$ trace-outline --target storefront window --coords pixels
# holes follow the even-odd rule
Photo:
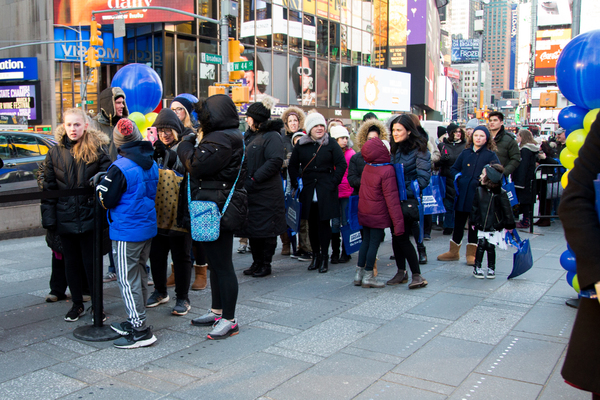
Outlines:
[[[217,65],[213,64],[209,64],[199,63],[200,70],[199,74],[200,84],[200,92],[198,97],[208,97],[208,87],[215,83],[213,82],[219,81]],[[200,39],[199,44],[199,49],[200,53],[217,54],[217,42],[205,39]]]
[[[217,10],[218,12],[218,5],[217,0],[198,0],[198,14],[211,18],[218,19]],[[215,38],[218,36],[218,32],[219,26],[213,23],[199,20],[199,35],[204,36]]]
[[[345,25],[340,25],[340,43],[341,61],[347,63],[351,63],[351,53],[350,49],[351,39],[350,28]]]
[[[273,56],[273,70],[271,75],[272,81],[272,95],[276,98],[278,103],[287,103],[288,93],[287,95],[288,82],[287,84],[288,79],[287,58],[286,54],[281,54],[275,53]]]
[[[331,60],[336,60],[336,61],[340,59],[340,24],[332,21],[329,21],[329,38],[330,56]]]
[[[288,10],[288,32],[289,48],[290,52],[301,53],[302,51],[302,13],[298,11]]]
[[[290,90],[290,104],[300,104],[306,106],[316,106],[316,85],[315,78],[316,72],[314,59],[306,56],[300,57],[296,57],[290,56],[290,77],[292,90]],[[295,102],[292,102],[294,96]]]
[[[328,62],[319,60],[317,61],[315,78],[316,80],[316,90],[317,105],[320,106],[327,107],[328,105],[329,86],[328,83]]]
[[[303,14],[303,51],[304,55],[314,57],[315,53],[316,28],[315,23],[315,17],[311,15]]]
[[[317,54],[320,57],[327,57],[328,53],[328,44],[329,40],[328,27],[328,21],[324,19],[319,18],[317,21]]]
[[[256,47],[271,48],[272,30],[272,16],[271,9],[272,5],[262,0],[255,0],[256,10]]]
[[[261,94],[271,95],[272,91],[271,84],[271,52],[263,50],[259,48],[256,55],[255,66],[255,74],[254,78],[256,82],[257,90],[257,96],[255,96],[255,100],[260,101],[261,99]]]
[[[335,107],[340,107],[340,74],[341,68],[340,64],[336,63],[330,63],[329,68],[329,82],[330,88],[329,92],[330,106]]]
[[[175,87],[175,67],[174,44],[174,37],[171,35],[165,35],[164,52],[164,63],[162,81],[163,79],[163,97],[172,98],[176,96]]]
[[[197,95],[197,80],[198,74],[197,67],[198,63],[196,49],[196,40],[177,36],[177,94],[186,93]]]

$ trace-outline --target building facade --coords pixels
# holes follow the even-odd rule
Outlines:
[[[469,112],[472,113],[477,104],[478,97],[477,88],[479,80],[478,79],[478,64],[474,63],[470,64],[453,64],[452,67],[460,71],[461,76],[458,87],[458,96],[463,99]],[[481,63],[481,80],[483,97],[482,97],[483,107],[491,105],[492,86],[493,74],[489,64],[487,61]]]
[[[483,7],[484,13],[484,34],[483,59],[489,63],[492,75],[491,90],[495,98],[500,98],[501,91],[511,88],[511,75],[514,80],[514,74],[511,74],[511,19],[512,15],[511,2],[507,0],[491,0],[489,4]]]

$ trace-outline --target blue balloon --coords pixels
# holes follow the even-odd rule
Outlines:
[[[181,97],[185,98],[193,103],[197,103],[199,100],[197,97],[191,94],[187,93],[182,93],[184,94],[180,94],[176,97]],[[583,125],[582,126],[583,128]]]
[[[564,48],[557,61],[556,72],[557,84],[563,95],[570,101],[583,108],[591,109],[600,108],[600,75],[600,30],[594,30],[579,35],[570,41]]]
[[[567,133],[569,133],[575,130],[583,128],[583,122],[584,118],[589,111],[590,110],[574,105],[563,108],[560,112],[558,116],[558,121],[560,126],[565,129]]]
[[[570,272],[576,273],[577,272],[576,267],[576,260],[575,255],[569,250],[565,250],[562,254],[560,258],[560,263],[562,267],[566,270]]]
[[[573,284],[573,280],[576,274],[577,273],[571,272],[567,272],[566,279],[567,282],[572,288]]]
[[[146,64],[129,64],[119,70],[112,79],[111,87],[119,87],[125,92],[126,98],[126,102],[129,113],[138,112],[145,114],[153,111],[160,103],[163,93],[163,88],[161,80],[158,74]]]

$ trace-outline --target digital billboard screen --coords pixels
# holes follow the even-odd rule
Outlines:
[[[25,117],[30,123],[41,123],[41,114],[39,81],[25,84],[0,84],[0,115],[6,115],[18,117]]]
[[[479,39],[452,39],[451,63],[470,63],[478,61],[479,57]]]
[[[572,22],[572,14],[570,4],[573,1],[565,0],[538,0],[537,21],[537,27],[547,26],[570,25]]]
[[[360,109],[377,110],[398,111],[411,111],[411,75],[408,73],[385,70],[368,67],[358,66],[357,91],[357,107]]]
[[[556,82],[555,71],[556,64],[562,50],[571,39],[571,29],[557,29],[553,30],[541,30],[537,32],[536,37],[535,77],[535,81],[539,83],[552,83]]]

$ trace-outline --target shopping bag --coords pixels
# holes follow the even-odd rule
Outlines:
[[[434,174],[431,178],[430,184],[423,190],[423,196],[422,200],[424,212],[424,215],[430,215],[444,213],[446,212],[446,210],[443,203],[444,197],[441,193],[439,183],[439,179],[435,179],[440,177]]]
[[[533,258],[529,239],[521,240],[516,230],[513,230],[512,234],[509,232],[506,233],[505,238],[506,241],[517,249],[513,256],[513,269],[507,279],[514,278],[521,275],[531,269],[533,265]]]
[[[350,225],[351,230],[359,230],[363,228],[358,221],[358,208],[359,196],[350,196],[348,204],[346,209],[346,213],[347,221],[343,221]]]
[[[393,164],[396,174],[397,183],[399,192],[399,200],[402,201],[407,200],[406,185],[405,186],[404,171],[403,164],[399,163],[400,164]]]
[[[441,194],[441,197],[444,198],[446,197],[446,177],[435,174],[431,175],[430,182],[430,184],[434,184],[438,186]]]
[[[508,182],[504,176],[503,178],[503,182],[502,187],[507,193],[510,203],[513,207],[518,204],[519,204],[516,193],[515,186],[513,182]]]
[[[340,229],[342,237],[345,250],[347,254],[351,254],[356,252],[360,249],[362,242],[362,237],[361,233],[359,229],[352,229],[350,225],[346,224],[341,226]]]
[[[180,187],[183,178],[181,174],[177,173],[176,171],[160,168],[155,200],[155,204],[157,216],[157,227],[160,229],[187,232],[187,230],[182,228],[177,227],[176,221],[177,217],[177,210]]]
[[[424,207],[420,197],[420,188],[417,180],[413,180],[411,183],[414,195],[418,202],[419,220],[419,238],[418,243],[422,243],[424,236]]]
[[[301,215],[302,205],[298,199],[299,190],[296,190],[295,193],[289,194],[286,197],[286,221],[288,226],[295,232],[299,232],[301,220]]]

